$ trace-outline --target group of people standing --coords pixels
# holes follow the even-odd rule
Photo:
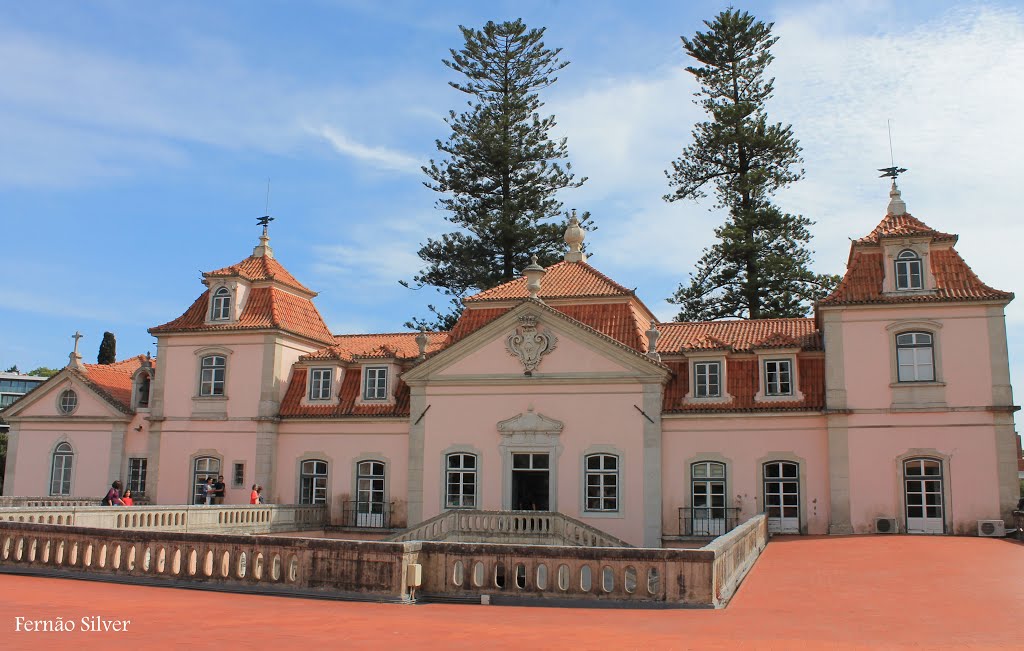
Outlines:
[[[200,504],[211,505],[223,505],[226,487],[223,475],[218,475],[215,481],[214,476],[208,476],[201,485],[199,494]],[[122,485],[119,480],[115,480],[100,504],[107,506],[133,506],[132,490],[128,489],[122,494]],[[253,484],[250,499],[250,504],[265,504],[262,494],[263,487],[257,484]]]

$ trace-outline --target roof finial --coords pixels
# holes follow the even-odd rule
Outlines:
[[[83,368],[82,357],[78,352],[79,339],[85,337],[77,331],[72,337],[75,340],[73,352],[69,354],[69,362],[67,366],[71,368],[81,369]]]
[[[546,274],[546,270],[538,264],[538,256],[535,254],[531,256],[531,264],[523,269],[522,274],[527,280],[526,288],[529,294],[529,298],[539,300],[539,292],[541,288],[541,279]]]
[[[564,236],[564,240],[569,247],[564,257],[565,262],[586,262],[587,256],[582,251],[582,246],[585,236],[585,232],[581,227],[576,215],[576,210],[572,209],[568,226]]]
[[[651,320],[650,327],[645,333],[648,340],[648,350],[646,354],[649,358],[657,361],[661,361],[661,357],[657,350],[657,341],[661,334],[657,328],[657,324],[655,320]]]
[[[419,351],[418,360],[424,360],[426,356],[426,352],[429,342],[429,338],[425,326],[420,326],[420,330],[418,335],[415,338]]]
[[[257,223],[263,227],[259,245],[253,249],[253,257],[266,257],[273,258],[273,252],[269,244],[268,228],[269,222],[275,219],[267,214],[257,219]]]
[[[906,214],[906,205],[896,184],[896,178],[900,174],[908,170],[894,165],[890,167],[877,170],[882,172],[879,178],[892,178],[891,188],[889,193],[890,197],[890,201],[887,208],[887,214],[897,216]]]

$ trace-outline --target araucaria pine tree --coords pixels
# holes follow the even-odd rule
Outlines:
[[[115,335],[110,332],[104,332],[102,340],[99,348],[97,360],[97,364],[112,364],[116,362],[116,342]]]
[[[786,214],[773,204],[773,194],[803,177],[801,150],[790,125],[769,124],[764,105],[772,95],[774,80],[764,75],[774,58],[769,51],[778,39],[771,34],[773,24],[755,20],[750,14],[730,9],[720,13],[713,21],[704,21],[709,31],[696,33],[692,40],[682,37],[684,49],[697,63],[687,69],[701,85],[696,101],[712,119],[695,125],[692,140],[666,174],[674,191],[664,197],[668,201],[703,198],[709,185],[715,189],[716,207],[729,211],[725,223],[714,231],[718,241],[704,251],[688,284],[681,284],[671,301],[680,305],[679,320],[712,320],[726,318],[765,318],[805,316],[812,301],[827,294],[839,280],[837,276],[814,274],[809,268],[811,260],[809,227],[814,223],[803,216]]]
[[[414,285],[439,287],[452,298],[453,311],[444,313],[429,305],[436,319],[432,324],[415,318],[413,324],[448,329],[461,313],[461,297],[472,290],[484,290],[514,278],[535,253],[543,266],[553,263],[560,254],[566,222],[556,193],[565,188],[579,187],[586,179],[576,179],[569,164],[566,140],[551,140],[548,135],[555,123],[554,116],[540,117],[541,101],[537,93],[556,82],[555,74],[569,64],[559,60],[560,48],[550,49],[543,44],[544,28],[530,29],[520,20],[499,23],[489,22],[480,30],[460,26],[465,42],[461,50],[451,50],[451,59],[442,63],[463,77],[449,85],[469,96],[468,110],[459,114],[451,110],[446,120],[452,131],[446,142],[436,141],[436,148],[446,157],[423,168],[429,179],[424,185],[444,195],[436,204],[459,229],[428,241],[417,253],[427,265],[413,280]]]

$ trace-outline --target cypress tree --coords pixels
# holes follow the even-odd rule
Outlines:
[[[809,268],[811,259],[809,227],[814,223],[803,216],[784,213],[772,201],[774,193],[803,177],[801,149],[790,125],[768,122],[765,104],[773,95],[774,78],[765,78],[765,71],[774,58],[769,50],[779,40],[771,34],[773,23],[762,23],[747,13],[730,9],[720,13],[713,21],[705,21],[708,32],[697,32],[692,40],[682,37],[683,48],[697,63],[687,68],[701,86],[696,101],[712,119],[695,125],[692,140],[666,174],[674,191],[664,197],[666,201],[705,198],[708,185],[714,188],[717,208],[729,211],[725,223],[714,231],[718,241],[704,251],[688,284],[682,284],[669,301],[681,305],[678,320],[711,320],[725,318],[767,318],[804,316],[813,301],[827,294],[838,281],[838,276],[814,274]]]
[[[566,221],[556,194],[560,189],[580,187],[586,178],[575,179],[570,163],[559,163],[568,157],[566,139],[552,141],[547,134],[556,123],[554,116],[540,117],[541,102],[538,92],[558,81],[555,74],[570,63],[559,60],[560,48],[550,49],[543,44],[544,28],[530,29],[520,20],[499,23],[489,22],[480,30],[459,26],[465,43],[442,63],[463,77],[448,84],[468,97],[468,109],[461,113],[450,111],[446,120],[452,135],[435,145],[446,158],[423,167],[427,187],[445,195],[436,204],[459,230],[428,240],[417,252],[426,265],[412,280],[417,289],[428,285],[442,289],[451,299],[452,310],[448,314],[428,305],[436,320],[431,324],[417,318],[405,325],[449,329],[461,311],[460,298],[472,290],[484,290],[516,277],[517,272],[528,264],[533,253],[545,267],[560,258]]]
[[[116,342],[115,335],[110,332],[104,332],[102,340],[99,348],[97,360],[97,364],[112,364],[116,362]]]

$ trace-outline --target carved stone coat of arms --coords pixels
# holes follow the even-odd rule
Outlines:
[[[539,364],[542,357],[556,348],[557,342],[557,337],[549,332],[540,332],[537,328],[537,317],[533,315],[525,315],[520,317],[520,326],[516,331],[509,335],[506,341],[506,348],[511,355],[519,357],[523,364],[525,374],[530,375]]]

